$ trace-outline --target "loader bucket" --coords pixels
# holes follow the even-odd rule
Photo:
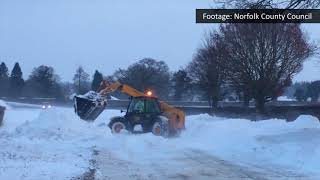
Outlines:
[[[105,108],[106,104],[106,101],[98,101],[90,99],[83,97],[75,96],[74,103],[74,108],[75,112],[82,120],[89,121],[93,121],[102,113]]]

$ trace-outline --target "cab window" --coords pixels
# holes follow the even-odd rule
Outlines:
[[[160,113],[160,111],[158,103],[154,100],[146,100],[146,113]]]
[[[130,112],[133,113],[143,113],[144,111],[144,100],[142,99],[133,99],[132,102],[131,102],[129,107],[128,110],[129,114]]]

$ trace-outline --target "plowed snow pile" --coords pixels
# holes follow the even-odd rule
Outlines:
[[[298,172],[319,175],[318,165],[320,160],[320,125],[318,119],[311,116],[300,116],[295,122],[289,123],[278,119],[256,122],[238,119],[229,119],[214,117],[205,114],[187,117],[186,130],[177,138],[166,139],[149,134],[133,135],[126,134],[112,135],[107,125],[110,118],[122,114],[117,110],[106,110],[93,124],[82,121],[76,116],[71,108],[54,108],[47,110],[11,109],[7,111],[6,125],[0,129],[0,179],[40,179],[69,179],[81,175],[91,166],[90,161],[93,151],[104,151],[116,158],[146,166],[145,170],[155,162],[159,161],[164,162],[179,158],[182,153],[188,151],[204,152],[238,164],[248,164],[260,166],[271,165],[281,168],[289,168]]]
[[[8,108],[7,104],[2,100],[0,98],[0,106],[2,106],[6,108]]]

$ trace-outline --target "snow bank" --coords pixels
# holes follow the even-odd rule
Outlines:
[[[216,117],[212,117],[210,122],[206,117],[200,120],[196,116],[188,118],[187,125],[187,130],[182,136],[181,140],[188,140],[189,144],[189,148],[195,147],[212,154],[234,162],[241,162],[246,164],[261,165],[279,165],[293,168],[298,172],[310,172],[320,174],[317,164],[320,160],[320,124],[318,119],[312,116],[304,116],[297,117],[297,121],[287,122],[283,120],[273,119],[264,121],[252,122],[247,120],[235,119],[225,119]]]
[[[293,169],[295,172],[320,174],[318,169],[316,163],[320,161],[320,124],[317,118],[310,116],[300,116],[295,122],[287,122],[284,120],[276,119],[254,122],[241,119],[229,119],[217,117],[213,117],[206,114],[201,115],[187,116],[186,129],[179,138],[167,139],[156,137],[150,134],[136,135],[115,135],[107,136],[107,140],[97,146],[102,149],[106,149],[114,155],[124,160],[151,166],[154,161],[164,162],[181,157],[186,152],[195,150],[210,154],[232,162],[238,163],[249,164],[253,166],[262,166]]]
[[[1,146],[0,151],[1,156],[0,159],[1,164],[0,171],[0,179],[68,179],[80,175],[88,169],[93,145],[89,139],[94,137],[97,131],[90,130],[91,125],[85,126],[86,123],[76,118],[71,109],[67,108],[61,108],[57,109],[53,108],[45,110],[35,110],[31,109],[25,110],[18,110],[14,109],[9,112],[6,125],[0,133],[0,142]]]
[[[41,109],[42,107],[42,105],[34,104],[21,103],[17,102],[6,102],[7,105],[13,108],[26,108]]]
[[[53,108],[45,110],[19,110],[11,110],[8,117],[8,121],[15,122],[22,121],[22,123],[16,123],[8,124],[4,131],[0,133],[1,153],[0,179],[19,179],[27,177],[27,179],[69,179],[85,172],[90,165],[93,150],[106,152],[116,158],[142,165],[147,169],[153,166],[155,162],[160,162],[166,169],[166,161],[174,162],[178,159],[185,158],[188,152],[194,152],[205,153],[236,163],[250,164],[254,166],[264,166],[291,169],[297,172],[320,174],[317,165],[320,160],[320,125],[317,118],[310,116],[300,116],[296,121],[288,123],[284,120],[274,119],[256,122],[240,119],[230,119],[210,116],[206,114],[187,116],[186,123],[186,130],[181,133],[180,137],[168,139],[154,136],[150,133],[133,135],[126,134],[112,135],[107,125],[110,118],[122,114],[117,110],[106,110],[92,123],[80,120],[74,113],[72,108]]]
[[[320,128],[320,126],[319,119],[313,116],[307,115],[302,115],[300,116],[294,121],[290,123],[288,123],[289,125],[289,127],[294,128],[300,129],[309,128]]]
[[[277,101],[297,101],[295,99],[289,98],[286,96],[279,96],[277,99]]]
[[[16,133],[21,136],[32,138],[51,139],[51,138],[65,140],[78,137],[82,137],[82,135],[85,131],[82,129],[87,129],[88,127],[86,123],[75,118],[73,112],[71,115],[69,109],[64,110],[62,109],[58,110],[54,108],[51,108],[46,110],[41,111],[38,117],[32,121],[28,121],[26,122],[16,129]]]
[[[10,108],[6,110],[4,120],[3,125],[0,130],[3,132],[10,133],[14,132],[15,131],[17,127],[19,127],[23,124],[29,121],[31,121],[38,117],[38,116],[41,111],[40,109],[18,109]]]
[[[0,99],[0,106],[7,108],[5,109],[9,108],[9,107],[6,102]]]

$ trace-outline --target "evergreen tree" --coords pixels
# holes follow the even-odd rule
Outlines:
[[[3,61],[0,66],[0,79],[3,80],[1,79],[5,79],[9,78],[8,68],[7,67],[5,63]]]
[[[74,88],[77,94],[83,94],[89,91],[90,87],[89,78],[89,74],[85,72],[83,68],[81,66],[76,70],[76,74],[74,76],[73,80]]]
[[[102,73],[101,73],[97,70],[96,69],[94,76],[93,75],[93,80],[91,85],[91,89],[94,91],[97,91],[99,87],[102,80],[103,80],[103,76]]]
[[[3,61],[0,66],[0,95],[1,97],[6,96],[7,96],[8,89],[9,83],[9,76],[8,69],[5,63]]]
[[[19,63],[15,63],[14,68],[12,70],[9,80],[9,94],[10,96],[15,98],[20,96],[22,91],[22,89],[24,86],[23,74],[20,67]]]

